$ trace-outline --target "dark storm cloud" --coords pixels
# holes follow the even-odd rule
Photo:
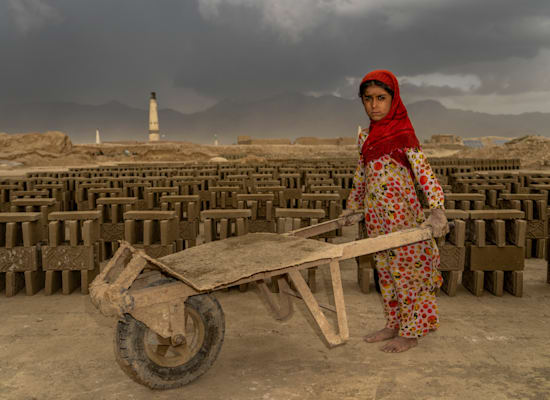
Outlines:
[[[210,23],[211,31],[199,40],[200,46],[194,47],[191,57],[195,62],[183,66],[177,78],[178,84],[202,89],[216,96],[250,92],[295,89],[306,91],[332,90],[343,83],[345,77],[359,77],[372,68],[390,68],[400,75],[412,75],[446,71],[450,73],[477,73],[473,63],[499,63],[513,57],[528,59],[534,58],[542,47],[550,48],[550,1],[529,1],[525,8],[517,6],[518,2],[494,0],[485,2],[471,1],[434,2],[422,2],[419,6],[406,1],[400,6],[369,10],[353,16],[328,13],[316,27],[303,35],[299,42],[283,41],[276,32],[262,30],[257,17],[243,18],[244,6],[232,6],[233,13],[227,11],[228,7],[219,12],[219,17]],[[479,68],[485,76],[500,78],[498,69],[489,71]],[[228,28],[230,20],[239,18],[241,22],[236,28]],[[498,92],[501,88],[488,82],[487,91]],[[395,22],[391,18],[397,11],[400,16]],[[485,91],[483,84],[478,90]]]
[[[0,101],[62,100],[103,101],[115,99],[131,103],[152,88],[164,85],[192,89],[199,94],[215,98],[257,98],[283,91],[326,92],[338,91],[345,95],[354,95],[357,88],[345,78],[359,78],[370,69],[387,68],[402,76],[436,73],[478,75],[482,84],[475,89],[478,93],[517,93],[541,88],[541,78],[549,66],[528,64],[545,49],[550,49],[550,2],[546,0],[525,1],[495,0],[388,1],[384,7],[357,5],[356,10],[345,9],[344,0],[295,2],[268,0],[195,0],[191,1],[101,0],[92,1],[56,0],[9,0],[0,3],[0,49],[2,55],[0,81]],[[408,89],[437,95],[460,94],[460,89],[429,86]]]

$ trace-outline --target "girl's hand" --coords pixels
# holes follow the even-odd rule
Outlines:
[[[438,237],[444,236],[449,233],[449,229],[448,222],[443,209],[437,208],[439,209],[432,209],[429,218],[425,222],[421,224],[421,227],[431,226],[432,230],[432,235],[437,238]]]

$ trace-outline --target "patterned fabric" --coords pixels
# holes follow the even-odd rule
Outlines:
[[[399,328],[399,335],[406,337],[422,337],[439,326],[439,322],[435,292],[443,283],[439,269],[440,257],[436,242],[432,239],[395,249],[376,253],[375,257],[388,328]],[[365,163],[360,153],[359,163],[354,178],[352,190],[348,199],[348,209],[364,210],[366,227],[369,238],[376,236],[418,226],[425,220],[422,208],[416,194],[413,181],[407,168],[387,155]],[[444,196],[441,188],[421,149],[417,147],[404,149],[415,177],[423,191],[431,208],[443,208]],[[359,152],[369,132],[363,130],[359,135]]]

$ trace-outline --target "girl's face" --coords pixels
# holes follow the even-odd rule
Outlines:
[[[391,106],[392,100],[392,96],[384,89],[380,87],[375,85],[371,85],[366,88],[361,98],[366,112],[372,121],[378,121],[382,119],[389,113]]]

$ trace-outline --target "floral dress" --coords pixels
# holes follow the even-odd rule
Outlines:
[[[379,235],[419,226],[425,219],[422,207],[416,193],[413,178],[419,183],[431,208],[443,208],[444,198],[443,191],[420,148],[410,148],[399,150],[405,152],[412,168],[412,173],[389,155],[385,155],[375,160],[365,163],[361,153],[362,146],[368,134],[368,130],[364,130],[359,133],[359,163],[354,177],[352,190],[348,199],[348,209],[364,210],[366,227],[369,238]],[[440,260],[439,252],[434,239],[431,239],[398,248],[376,253],[375,258],[388,328],[399,329],[398,336],[411,337],[420,337],[439,327],[438,311],[435,293],[442,283],[442,278],[439,270]]]

